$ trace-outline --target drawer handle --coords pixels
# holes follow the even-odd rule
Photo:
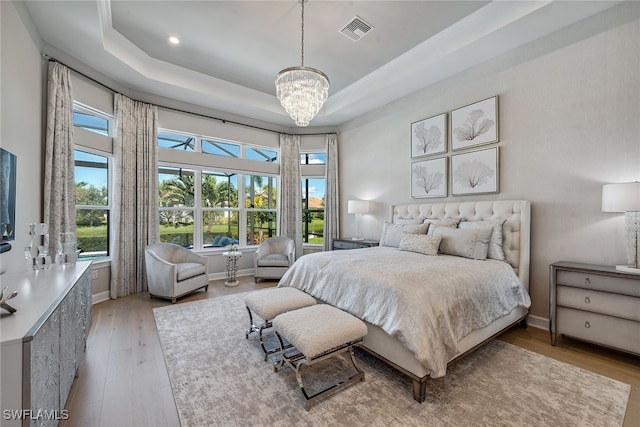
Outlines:
[[[590,298],[587,296],[588,297],[585,297],[584,301],[587,305],[588,304],[590,303]]]
[[[585,328],[588,329],[591,327],[589,322],[587,320],[584,325]]]
[[[590,278],[588,277],[586,277],[584,281],[585,284],[590,284]]]

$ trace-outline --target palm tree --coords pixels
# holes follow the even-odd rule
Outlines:
[[[194,207],[194,179],[193,175],[185,175],[187,174],[162,182],[159,189],[161,206],[167,207],[182,206]]]

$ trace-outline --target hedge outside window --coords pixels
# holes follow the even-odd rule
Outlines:
[[[79,258],[95,258],[109,256],[109,219],[110,209],[108,184],[109,180],[109,161],[108,157],[75,150],[74,152],[75,164],[74,173],[75,177],[76,217],[76,229],[78,248],[80,252]]]

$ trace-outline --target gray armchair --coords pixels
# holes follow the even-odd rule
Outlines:
[[[157,243],[148,245],[145,249],[145,265],[147,276],[149,296],[170,299],[173,304],[178,298],[201,288],[208,289],[207,258],[199,255],[181,246],[170,243]]]
[[[293,240],[285,236],[271,237],[266,239],[260,243],[257,250],[254,255],[254,269],[255,283],[259,278],[272,279],[280,279],[295,260],[295,245]]]

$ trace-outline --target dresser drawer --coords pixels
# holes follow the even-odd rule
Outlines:
[[[640,287],[637,280],[627,278],[595,274],[588,272],[565,271],[561,270],[557,272],[556,285],[565,285],[608,292],[640,297]]]
[[[355,249],[364,247],[363,245],[357,242],[339,241],[338,242],[337,240],[333,242],[333,248],[336,249]]]
[[[587,311],[608,315],[640,322],[640,298],[631,297],[624,295],[602,292],[589,289],[585,289],[565,286],[557,286],[557,305]]]
[[[631,352],[636,354],[640,354],[640,322],[633,321],[564,307],[557,307],[557,314],[558,323],[557,328],[557,332],[592,342]]]

